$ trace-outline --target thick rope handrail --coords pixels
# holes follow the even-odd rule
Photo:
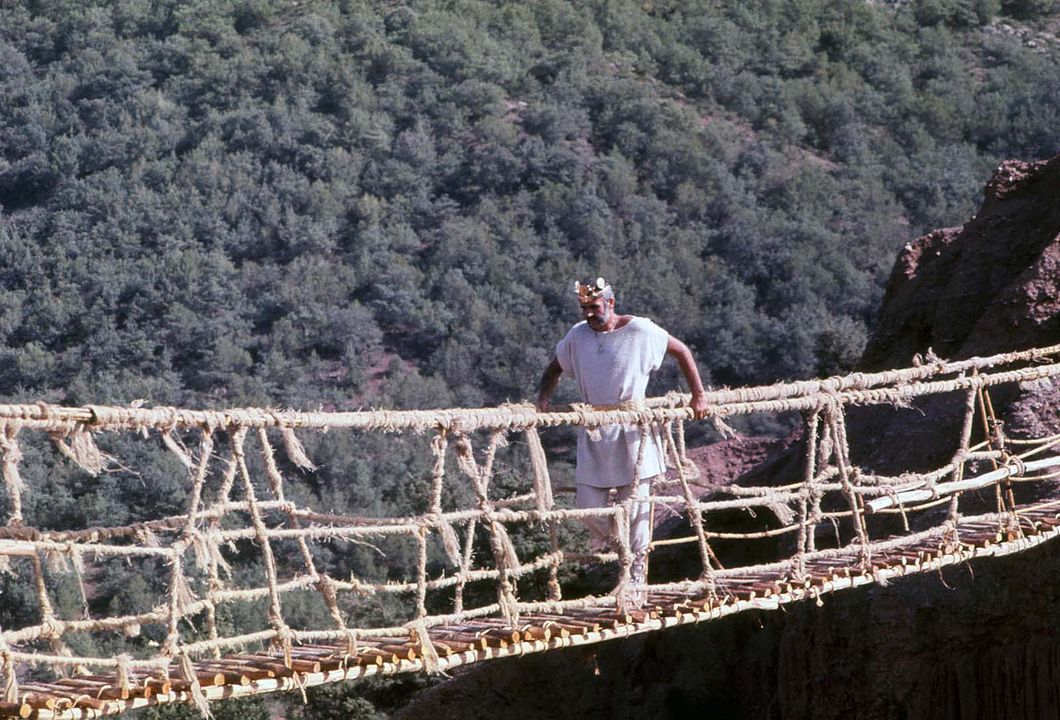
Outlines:
[[[97,429],[153,428],[167,430],[175,428],[264,427],[321,429],[326,428],[392,432],[437,429],[473,431],[479,429],[514,429],[568,425],[590,427],[615,424],[691,419],[691,410],[683,406],[687,396],[676,395],[647,402],[643,409],[632,410],[617,406],[598,406],[591,410],[539,412],[530,404],[509,405],[493,408],[430,410],[379,410],[348,412],[309,412],[240,408],[221,410],[192,410],[168,407],[144,408],[97,406],[65,407],[42,404],[0,404],[0,420],[21,421],[27,428],[59,430],[87,426]],[[715,390],[707,393],[707,403],[714,407],[712,415],[720,417],[762,412],[812,409],[820,397],[831,396],[841,404],[901,402],[923,395],[1057,376],[1057,364],[1002,373],[934,381],[930,378],[1060,355],[1060,345],[1039,349],[877,373],[857,373],[823,380],[795,382],[735,390]]]

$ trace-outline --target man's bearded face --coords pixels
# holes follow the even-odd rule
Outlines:
[[[614,299],[597,298],[590,301],[579,303],[583,317],[593,331],[601,331],[605,329],[610,321],[613,313]]]

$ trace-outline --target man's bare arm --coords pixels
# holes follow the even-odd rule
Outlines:
[[[550,399],[557,386],[563,370],[554,354],[543,374],[540,382],[536,406],[539,411],[544,412],[548,410]]]
[[[690,405],[696,418],[705,417],[708,407],[705,397],[705,392],[694,357],[688,347],[675,337],[669,336],[667,347],[667,353],[676,359],[689,387],[692,397]]]

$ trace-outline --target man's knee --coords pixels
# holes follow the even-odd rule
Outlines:
[[[610,492],[610,488],[603,488],[580,484],[576,485],[576,507],[582,509],[607,507],[609,503]]]

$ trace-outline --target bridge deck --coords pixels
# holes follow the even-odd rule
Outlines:
[[[504,620],[488,619],[431,628],[429,632],[442,670],[483,661],[590,644],[718,618],[749,609],[765,610],[833,592],[912,574],[928,572],[977,557],[1005,555],[1025,550],[1060,535],[1060,514],[1054,506],[1020,511],[1023,536],[1001,535],[995,522],[964,520],[957,526],[960,541],[940,548],[938,538],[905,544],[873,555],[871,567],[860,567],[856,547],[846,548],[840,556],[806,562],[807,580],[794,585],[788,576],[762,573],[718,580],[716,596],[650,592],[645,609],[622,614],[613,608],[584,608],[561,615],[525,614],[518,628],[507,627]],[[357,654],[349,654],[344,643],[296,646],[289,668],[280,652],[245,653],[196,662],[196,671],[205,697],[211,700],[289,690],[372,675],[420,671],[424,669],[420,644],[413,638],[404,642],[366,637],[358,640]],[[122,692],[112,676],[79,676],[48,683],[20,683],[20,703],[0,703],[0,716],[57,720],[80,720],[156,704],[191,701],[190,686],[174,665],[169,679],[133,677],[128,692]]]

